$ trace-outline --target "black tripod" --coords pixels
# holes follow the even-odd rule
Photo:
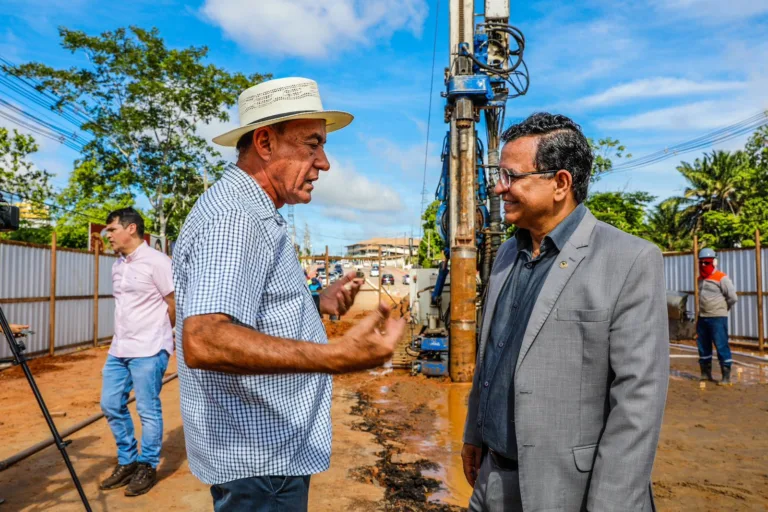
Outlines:
[[[45,419],[48,425],[56,444],[60,451],[80,496],[86,511],[91,512],[91,508],[74,468],[70,460],[66,451],[66,447],[70,441],[65,442],[61,437],[54,423],[30,370],[23,352],[26,348],[22,342],[14,337],[9,324],[1,308],[0,309],[0,326],[13,354],[13,358],[0,361],[1,362],[11,362],[15,365],[20,365],[27,379]]]

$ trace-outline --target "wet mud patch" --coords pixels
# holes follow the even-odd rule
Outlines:
[[[383,411],[375,406],[369,395],[363,392],[357,392],[358,403],[351,408],[351,414],[360,417],[360,421],[354,425],[353,429],[373,434],[382,451],[377,453],[379,459],[374,466],[365,466],[351,469],[349,473],[350,478],[361,482],[381,485],[385,490],[385,501],[382,505],[385,511],[398,511],[457,512],[467,510],[457,506],[428,502],[429,496],[440,490],[442,486],[439,480],[424,475],[423,471],[433,471],[439,468],[437,464],[407,451],[399,441],[403,433],[411,429],[409,423],[396,421],[392,415],[383,414]]]

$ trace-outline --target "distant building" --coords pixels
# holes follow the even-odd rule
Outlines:
[[[20,213],[20,219],[27,221],[28,225],[35,227],[42,227],[50,224],[50,213],[47,206],[34,204],[25,202],[20,202],[15,204],[15,206],[19,207]]]
[[[353,260],[356,258],[369,258],[378,257],[380,247],[382,258],[394,259],[391,263],[398,265],[404,264],[406,259],[410,254],[408,238],[400,237],[398,238],[374,238],[358,242],[354,244],[346,246],[346,258]],[[416,256],[420,239],[415,237],[413,240],[413,254]]]

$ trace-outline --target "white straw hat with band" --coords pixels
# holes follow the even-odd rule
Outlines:
[[[327,132],[337,131],[351,123],[353,116],[346,112],[323,109],[317,83],[310,79],[293,77],[266,81],[250,88],[241,93],[238,100],[240,127],[213,138],[213,142],[223,146],[234,147],[243,135],[258,128],[293,119],[325,119]]]

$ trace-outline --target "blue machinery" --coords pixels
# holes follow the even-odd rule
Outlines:
[[[445,244],[445,260],[434,278],[435,284],[419,291],[418,296],[430,289],[429,302],[421,300],[421,331],[413,340],[410,348],[419,354],[412,367],[413,372],[431,375],[449,375],[454,382],[472,381],[476,351],[478,319],[482,305],[479,299],[489,279],[491,266],[501,242],[502,229],[499,197],[494,194],[487,175],[498,169],[500,138],[507,100],[525,94],[528,88],[528,71],[523,59],[525,41],[521,32],[509,24],[510,0],[485,0],[484,14],[474,15],[474,0],[450,0],[450,62],[445,75],[445,120],[450,126],[444,142],[442,156],[443,167],[436,194],[440,204],[437,214],[438,231]],[[485,145],[479,136],[476,127],[482,115],[485,127]],[[448,285],[450,294],[449,303],[444,305]]]

